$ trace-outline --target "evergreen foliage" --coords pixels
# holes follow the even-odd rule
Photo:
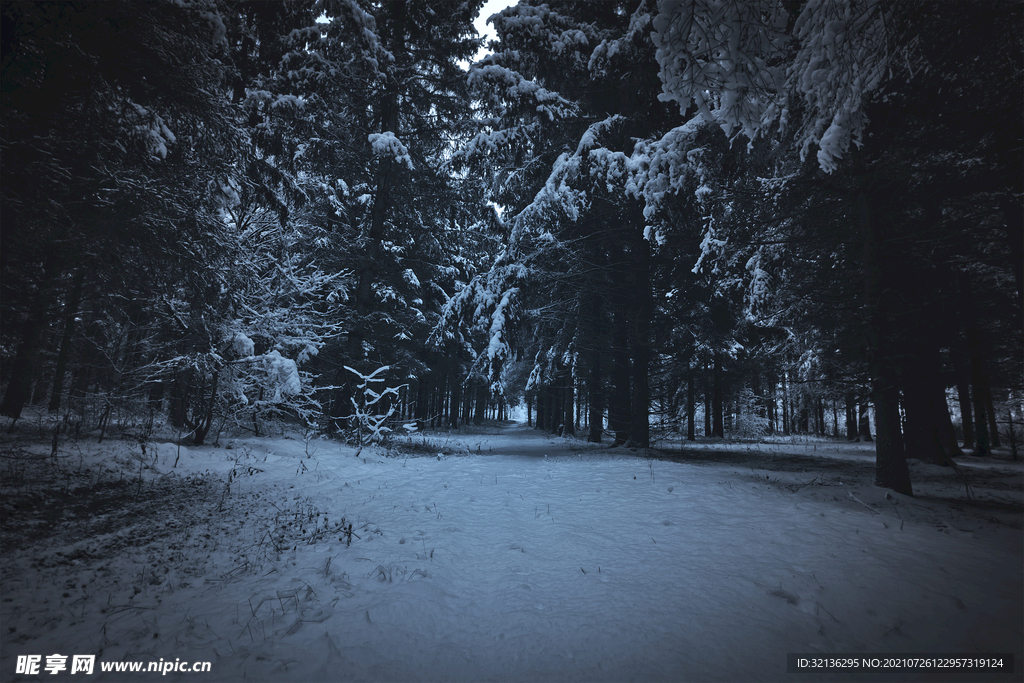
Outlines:
[[[490,17],[498,39],[472,64],[481,42],[472,25],[482,1],[196,0],[3,3],[0,309],[0,412],[15,422],[34,404],[103,432],[113,414],[167,420],[198,444],[226,429],[264,432],[278,422],[378,439],[398,424],[458,427],[525,400],[530,421],[548,431],[647,449],[666,436],[744,438],[797,433],[876,441],[878,484],[910,494],[907,457],[949,465],[965,451],[988,456],[1000,439],[996,416],[1021,411],[1024,278],[1024,162],[1021,132],[1024,14],[1018,2],[957,3],[794,0],[639,0],[519,2]]]

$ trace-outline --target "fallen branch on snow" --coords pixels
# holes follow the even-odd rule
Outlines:
[[[850,492],[841,481],[840,484],[848,494],[850,498],[859,503],[865,507],[870,511],[875,514],[881,514],[859,499]]]

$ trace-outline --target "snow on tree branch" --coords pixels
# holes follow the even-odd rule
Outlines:
[[[692,103],[706,120],[719,122],[730,138],[737,130],[751,139],[778,114],[777,95],[785,74],[777,62],[787,41],[785,29],[788,16],[779,0],[661,0],[652,35],[664,90],[658,99],[678,102],[684,114]]]
[[[369,135],[368,139],[375,155],[386,156],[391,156],[396,163],[403,164],[410,171],[414,170],[414,166],[407,147],[395,136],[393,132],[388,131],[383,133],[374,133]]]
[[[678,102],[684,113],[692,104],[703,119],[719,124],[729,137],[742,133],[751,141],[777,123],[783,130],[795,122],[799,127],[794,133],[803,158],[818,145],[817,160],[822,170],[831,173],[851,145],[860,145],[867,120],[865,109],[871,97],[881,90],[895,54],[886,16],[892,5],[876,0],[809,0],[793,23],[780,0],[660,0],[653,35],[663,88],[661,100]],[[802,105],[798,112],[791,108],[796,101]],[[791,121],[798,113],[802,121]]]

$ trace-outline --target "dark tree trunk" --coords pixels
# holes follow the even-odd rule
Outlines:
[[[687,417],[687,441],[695,441],[695,413],[696,409],[695,400],[695,372],[691,360],[688,365],[687,374],[687,396],[686,401],[687,405],[686,409]]]
[[[788,436],[792,433],[791,419],[789,409],[788,375],[788,371],[783,371],[782,376],[782,415],[783,435]]]
[[[965,334],[970,365],[971,385],[974,414],[974,426],[976,445],[972,455],[983,457],[991,455],[991,444],[985,390],[988,385],[988,378],[984,366],[984,361],[981,355],[980,342],[977,332],[973,327],[969,327]]]
[[[449,377],[449,383],[450,391],[448,413],[448,426],[452,429],[459,429],[460,406],[462,402],[461,389],[461,383],[458,377]]]
[[[571,371],[566,371],[563,382],[562,390],[564,411],[562,418],[563,428],[562,435],[574,436],[576,419],[575,414],[575,396],[573,375]]]
[[[192,371],[185,369],[175,373],[171,391],[170,408],[170,418],[172,426],[177,430],[184,430],[186,426],[187,413],[190,396],[190,388]]]
[[[931,335],[922,335],[926,338],[919,337],[912,353],[908,353],[904,362],[903,394],[907,418],[907,427],[905,441],[907,456],[945,466],[953,464],[953,458],[962,455],[954,431],[945,398],[945,388],[941,380],[941,359],[938,346]]]
[[[847,391],[845,398],[845,406],[846,436],[848,441],[856,441],[858,434],[856,404],[855,395],[853,391]]]
[[[213,375],[209,390],[209,395],[206,399],[201,401],[197,407],[200,412],[196,415],[192,421],[185,424],[192,430],[193,440],[194,444],[198,446],[203,445],[206,438],[212,426],[214,405],[215,405],[217,394],[219,375],[215,370]]]
[[[817,421],[816,429],[818,436],[825,436],[827,432],[825,421],[825,413],[824,400],[822,396],[818,395],[816,399],[816,423]]]
[[[859,398],[858,409],[859,413],[858,420],[858,440],[862,442],[872,442],[873,440],[870,424],[869,403],[870,389],[862,388]]]
[[[954,368],[963,435],[963,449],[973,450],[975,446],[973,415],[970,393],[970,365],[968,355],[961,341],[957,340],[950,351]]]
[[[12,374],[0,407],[0,414],[10,417],[15,421],[19,418],[24,407],[28,402],[31,391],[35,361],[45,322],[34,314],[24,324],[19,345],[12,366]]]
[[[561,420],[564,414],[563,401],[564,394],[561,389],[559,379],[556,377],[554,381],[560,386],[550,385],[547,387],[549,412],[548,422],[550,431],[555,434],[562,434],[562,428]]]
[[[474,422],[477,425],[481,425],[485,418],[485,412],[489,398],[489,393],[488,386],[485,380],[480,379],[477,389]]]
[[[425,421],[428,416],[428,403],[432,385],[432,379],[428,374],[419,380],[417,384],[417,396],[416,403],[414,407],[413,416],[416,420],[419,428],[423,429]]]
[[[988,419],[988,444],[996,450],[999,445],[999,429],[995,422],[995,406],[992,401],[992,387],[991,383],[986,383],[984,387],[985,403],[985,415]]]
[[[712,431],[711,435],[714,437],[724,438],[723,391],[723,370],[721,365],[720,356],[716,352],[714,360],[714,364],[712,376],[713,381],[712,386],[711,410],[712,414]]]
[[[620,445],[626,443],[629,437],[628,431],[631,423],[631,395],[630,372],[628,348],[628,333],[625,317],[621,312],[615,315],[613,335],[612,379],[613,387],[608,403],[608,417],[609,427],[615,435],[613,446]]]
[[[703,432],[706,439],[712,435],[712,402],[713,384],[712,371],[708,363],[705,362],[703,370],[704,384],[704,389],[703,393],[704,401],[704,428]]]
[[[589,427],[588,442],[597,443],[601,442],[603,431],[604,400],[603,393],[603,382],[600,352],[595,350],[592,357],[589,387]]]
[[[147,401],[150,412],[150,421],[152,421],[153,417],[156,412],[160,411],[162,404],[165,391],[165,383],[161,381],[156,381],[150,384]]]
[[[864,247],[863,251],[867,318],[866,325],[869,366],[872,376],[872,393],[876,414],[876,485],[907,495],[913,494],[900,426],[899,399],[894,342],[892,338],[890,301],[892,290],[886,280],[887,269],[882,221],[887,210],[885,202],[877,212],[872,202],[878,198],[869,198],[866,190],[861,190],[857,198],[857,207]]]
[[[1000,197],[1000,205],[1003,215],[1008,247],[1011,255],[1010,262],[1013,266],[1013,270],[1018,297],[1018,305],[1024,302],[1024,209],[1019,198],[1011,192],[1007,192]],[[1017,186],[1019,191],[1020,182],[1018,174]]]
[[[577,434],[579,434],[581,429],[585,431],[589,432],[589,420],[590,416],[589,409],[589,393],[586,389],[586,382],[582,380],[577,382],[575,390],[577,399],[576,420]]]
[[[636,311],[630,326],[630,344],[632,352],[632,394],[630,439],[635,446],[647,449],[650,445],[650,404],[651,400],[649,378],[651,355],[650,329],[653,312],[650,277],[650,246],[647,240],[641,239],[634,246],[633,273],[635,277],[631,303]]]
[[[52,283],[57,282],[56,264],[49,259],[44,266],[43,281],[40,285],[31,307],[22,325],[20,339],[12,366],[12,373],[0,407],[0,415],[11,417],[13,427],[30,397],[36,369],[38,353],[46,326],[47,318],[52,302]]]
[[[986,409],[986,414],[988,421],[990,445],[993,448],[999,448],[1000,442],[992,393],[991,383],[987,381],[983,388],[983,392]]]
[[[536,390],[536,423],[535,425],[538,430],[543,430],[547,428],[547,396],[542,386]]]
[[[750,408],[752,413],[757,416],[762,418],[765,416],[764,409],[764,404],[761,395],[760,377],[758,371],[755,369],[750,372],[751,380],[751,386],[752,402]]]

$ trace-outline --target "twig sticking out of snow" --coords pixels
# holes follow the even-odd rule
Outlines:
[[[815,606],[823,611],[831,618],[837,623],[841,623],[835,616],[830,613],[827,609],[822,606],[820,602],[815,601]]]
[[[845,486],[841,481],[840,484],[847,492],[850,498],[859,503],[865,507],[870,511],[875,514],[881,514],[859,499],[852,494]]]
[[[901,520],[900,530],[903,531],[904,521],[898,510],[897,503],[896,499],[888,492],[886,494],[886,499],[890,501],[893,505],[895,511],[897,515]]]
[[[965,473],[954,463],[950,460],[950,464],[954,470],[964,483],[968,500],[973,500],[975,497],[971,486]]]

